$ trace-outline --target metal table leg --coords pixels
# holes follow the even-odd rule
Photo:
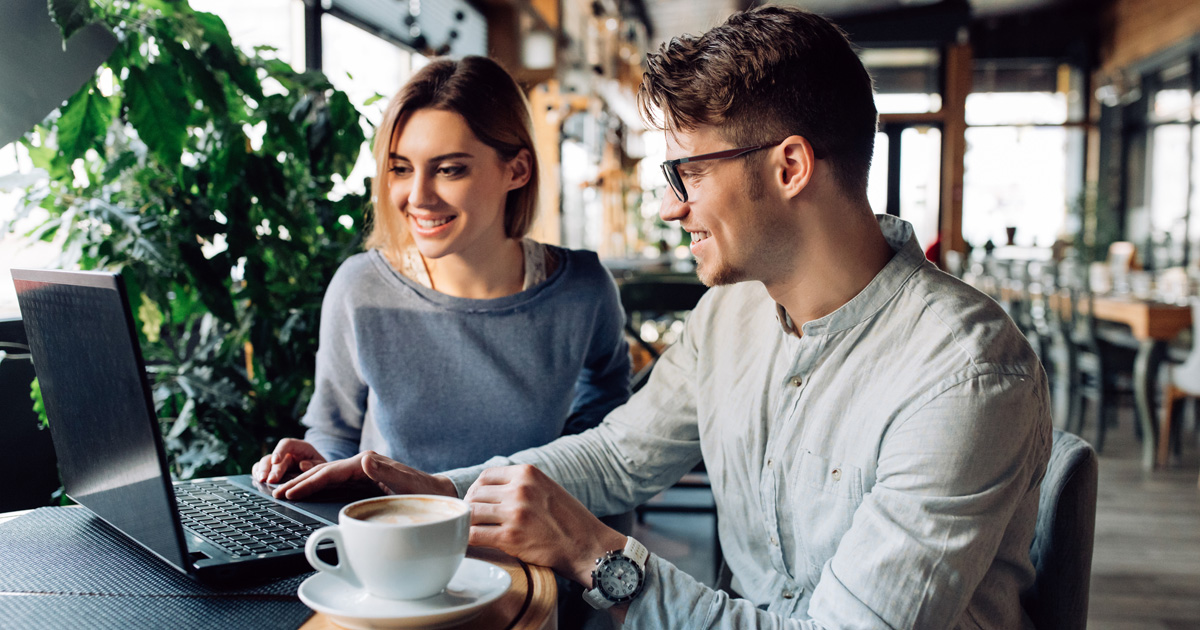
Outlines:
[[[1135,411],[1142,430],[1142,462],[1144,470],[1152,470],[1155,465],[1155,452],[1158,428],[1153,405],[1158,373],[1166,353],[1167,342],[1153,339],[1141,341],[1136,357],[1134,367],[1134,387],[1136,406]]]

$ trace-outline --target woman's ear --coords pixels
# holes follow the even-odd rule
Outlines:
[[[806,138],[797,134],[789,137],[782,142],[782,163],[777,171],[779,178],[778,182],[781,186],[786,197],[791,198],[796,196],[807,187],[812,178],[816,162],[812,146]]]
[[[508,190],[511,191],[524,187],[530,180],[532,175],[533,161],[531,152],[527,149],[521,149],[515,157],[508,162],[509,183]]]

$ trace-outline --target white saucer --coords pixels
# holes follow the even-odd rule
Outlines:
[[[375,597],[335,576],[320,572],[306,579],[298,588],[298,597],[309,607],[324,614],[337,625],[353,630],[368,629],[437,628],[462,622],[482,612],[483,608],[508,591],[512,579],[504,569],[487,562],[470,558],[465,558],[444,592],[431,597],[417,600],[393,600]]]

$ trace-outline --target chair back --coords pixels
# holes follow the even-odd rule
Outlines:
[[[626,315],[625,331],[650,356],[650,363],[633,376],[630,389],[636,392],[644,385],[660,353],[658,349],[643,339],[635,323],[643,318],[657,318],[665,315],[683,313],[693,309],[708,288],[694,278],[662,277],[648,276],[621,281],[618,286],[621,302]]]
[[[1184,363],[1172,369],[1170,375],[1172,382],[1179,390],[1190,396],[1200,396],[1200,296],[1191,300],[1193,335],[1192,341],[1193,347]]]
[[[1053,433],[1052,451],[1042,483],[1036,527],[1030,555],[1036,574],[1034,585],[1022,596],[1022,605],[1038,630],[1081,630],[1086,629],[1095,525],[1098,467],[1097,456],[1089,444],[1077,436],[1055,429]]]
[[[0,460],[0,478],[9,481],[0,493],[0,512],[34,508],[49,505],[54,491],[59,487],[59,477],[50,431],[39,428],[30,393],[35,374],[21,319],[0,319],[0,409],[0,443],[4,444],[5,455]]]

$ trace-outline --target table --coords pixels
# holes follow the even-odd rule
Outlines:
[[[1153,395],[1156,390],[1158,373],[1166,354],[1168,343],[1192,324],[1191,307],[1131,297],[1096,295],[1093,299],[1094,316],[1098,320],[1122,323],[1128,325],[1139,343],[1134,366],[1134,388],[1137,416],[1142,428],[1143,469],[1152,470],[1156,462],[1155,448],[1157,443],[1158,425],[1154,412]]]
[[[457,626],[450,626],[451,630],[467,629],[478,630],[557,630],[557,586],[553,571],[542,566],[529,565],[497,550],[473,547],[469,549],[467,556],[493,563],[507,570],[512,578],[512,585],[507,593],[483,611],[482,615]],[[317,613],[301,626],[301,630],[342,630],[322,614]],[[0,523],[16,518],[31,510],[0,513]]]
[[[1098,294],[1092,297],[1092,306],[1096,320],[1119,323],[1129,326],[1132,334],[1139,343],[1134,365],[1135,414],[1142,430],[1143,469],[1150,470],[1155,468],[1158,427],[1153,400],[1159,370],[1166,355],[1168,343],[1192,324],[1191,306],[1164,303],[1132,296],[1121,296]],[[1050,306],[1061,313],[1067,302],[1060,294],[1050,295]],[[1081,302],[1081,311],[1086,312],[1086,302]]]

